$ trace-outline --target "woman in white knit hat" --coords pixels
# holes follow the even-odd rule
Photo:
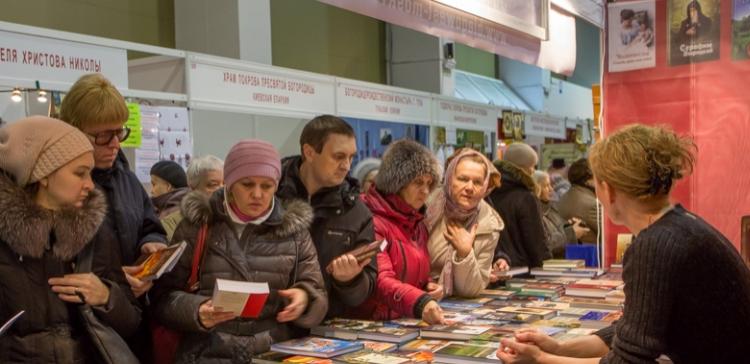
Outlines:
[[[26,311],[0,338],[0,362],[73,363],[98,361],[97,354],[86,334],[77,305],[90,305],[97,318],[123,336],[130,335],[140,323],[140,312],[134,304],[135,300],[120,267],[119,248],[113,244],[112,233],[105,218],[107,205],[103,195],[95,189],[90,174],[94,164],[91,144],[83,133],[59,120],[43,117],[30,117],[0,128],[0,303],[0,322],[4,322],[20,311]],[[91,271],[87,271],[81,257],[85,254],[92,254]]]

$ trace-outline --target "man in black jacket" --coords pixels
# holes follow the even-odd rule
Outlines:
[[[510,145],[508,149],[503,156],[503,160],[493,162],[502,175],[502,184],[489,195],[490,202],[505,222],[505,228],[501,233],[496,249],[495,258],[495,267],[520,266],[541,267],[543,260],[551,258],[551,253],[547,247],[542,220],[542,215],[536,193],[536,187],[532,175],[538,160],[536,152],[528,145],[521,143],[515,143]]]
[[[358,246],[372,242],[374,238],[371,213],[359,198],[358,182],[347,175],[357,151],[354,129],[342,119],[329,115],[322,115],[311,120],[305,127],[300,138],[301,156],[287,157],[282,162],[282,176],[277,194],[280,199],[301,199],[310,203],[314,210],[314,219],[311,225],[311,235],[317,250],[320,265],[329,297],[328,318],[346,316],[347,310],[361,304],[374,292],[377,276],[376,262],[373,258],[359,264],[353,255],[346,253]],[[330,264],[331,272],[326,269]]]

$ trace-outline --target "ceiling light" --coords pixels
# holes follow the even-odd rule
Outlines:
[[[22,101],[23,99],[22,94],[20,89],[14,89],[11,94],[11,100],[14,102],[18,103]]]
[[[37,100],[40,103],[47,103],[48,99],[47,96],[47,92],[43,90],[39,90]]]

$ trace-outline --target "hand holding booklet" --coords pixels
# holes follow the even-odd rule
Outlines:
[[[345,255],[353,255],[360,264],[367,260],[367,259],[375,257],[378,253],[382,251],[386,248],[388,243],[387,240],[381,240],[379,241],[375,241],[368,244],[358,246],[358,247],[344,254]],[[326,267],[327,272],[331,273],[333,269],[332,263]]]
[[[269,294],[269,287],[267,282],[258,283],[254,282],[248,282],[220,279],[217,278],[212,297],[212,306],[225,312],[232,312],[241,317],[246,318],[257,318],[260,314],[264,306]]]
[[[136,265],[142,267],[140,271],[134,275],[134,277],[143,281],[150,281],[158,279],[164,274],[172,270],[186,249],[187,244],[184,240],[178,244],[172,245],[164,249],[142,256],[137,260]]]

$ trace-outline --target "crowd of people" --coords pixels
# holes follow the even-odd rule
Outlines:
[[[595,144],[588,157],[567,166],[557,159],[549,171],[537,171],[538,154],[527,144],[512,143],[498,161],[470,149],[458,149],[442,166],[428,148],[412,140],[393,141],[380,160],[366,159],[351,171],[358,146],[353,128],[337,116],[321,115],[308,122],[301,133],[300,155],[282,158],[273,144],[253,138],[237,142],[223,159],[208,155],[192,161],[186,172],[176,162],[158,162],[151,168],[151,195],[146,192],[130,168],[119,146],[128,136],[126,102],[114,86],[99,74],[84,75],[64,98],[58,119],[34,116],[0,127],[0,320],[5,321],[23,309],[25,313],[0,339],[0,363],[101,363],[106,357],[135,355],[132,362],[245,363],[275,342],[301,336],[327,318],[343,317],[385,320],[411,316],[436,325],[445,321],[438,301],[447,296],[473,297],[504,278],[502,272],[513,266],[540,267],[545,259],[563,256],[566,244],[598,243],[602,204],[609,218],[637,236],[623,262],[626,300],[623,318],[610,328],[571,342],[560,342],[535,331],[518,331],[514,340],[503,340],[497,354],[505,363],[646,362],[666,353],[677,362],[735,362],[744,355],[744,341],[750,338],[750,272],[730,242],[706,222],[669,199],[674,183],[694,168],[693,143],[665,128],[637,125],[620,130]],[[270,293],[257,318],[243,318],[212,305],[212,294],[218,279],[268,283]],[[184,241],[188,246],[172,270],[155,281],[138,279],[138,258]],[[350,251],[379,240],[385,241],[379,254],[361,261]],[[719,314],[708,319],[707,306]]]

